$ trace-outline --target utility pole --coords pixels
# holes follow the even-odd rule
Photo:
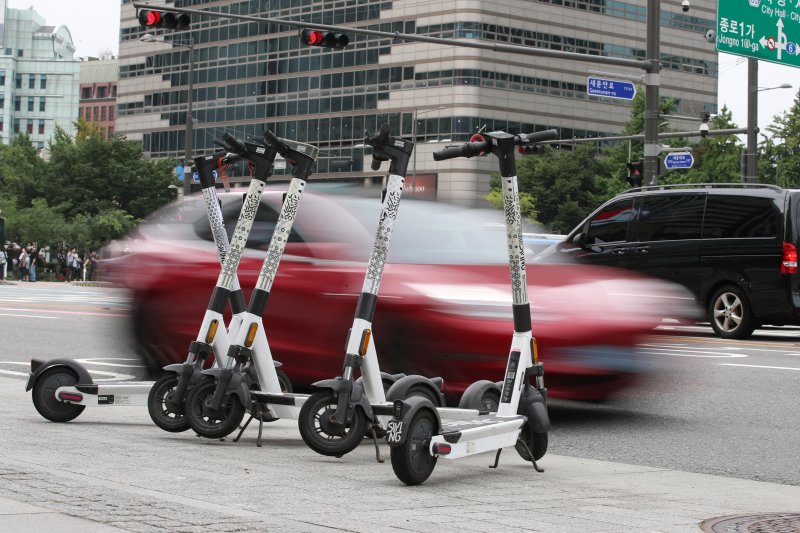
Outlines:
[[[660,109],[659,95],[660,81],[660,0],[648,0],[647,7],[646,34],[646,57],[647,65],[645,69],[645,89],[646,87],[644,122],[644,184],[649,185],[657,185],[658,173],[658,157],[661,151],[658,141],[658,117]]]
[[[746,150],[744,164],[744,170],[745,170],[743,182],[748,183],[758,183],[757,170],[757,133],[758,129],[757,124],[758,112],[757,108],[758,104],[758,60],[754,58],[748,58],[748,113]]]

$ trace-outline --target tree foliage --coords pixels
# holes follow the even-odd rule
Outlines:
[[[759,167],[763,182],[774,183],[782,187],[795,188],[800,187],[800,92],[799,90],[790,109],[774,118],[774,123],[767,128],[772,137],[762,144],[763,154],[761,158],[762,163]]]
[[[140,144],[116,135],[105,141],[97,128],[81,119],[76,123],[77,132],[74,138],[58,127],[49,144],[49,160],[41,158],[26,135],[18,135],[9,146],[0,146],[0,206],[7,221],[6,239],[20,243],[36,242],[40,245],[62,243],[84,249],[93,249],[129,230],[136,222],[170,200],[168,186],[176,182],[170,161],[151,161],[143,158]]]

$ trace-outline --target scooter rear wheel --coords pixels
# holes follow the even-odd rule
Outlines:
[[[437,426],[437,422],[433,414],[426,410],[421,410],[415,414],[408,427],[405,442],[400,446],[391,448],[391,463],[396,476],[404,483],[408,485],[418,485],[426,481],[435,468],[438,458],[430,454],[429,444]]]
[[[515,448],[518,453],[525,461],[538,460],[542,458],[546,453],[548,445],[548,433],[533,433],[528,424],[525,424],[520,432]],[[528,451],[520,442],[520,440],[527,445]],[[533,456],[532,458],[528,452],[529,449]]]
[[[170,392],[174,391],[178,383],[179,378],[177,374],[169,372],[160,376],[155,382],[148,395],[148,411],[153,422],[160,428],[168,432],[178,433],[190,429],[189,421],[182,411],[179,413],[171,410],[165,403],[165,399]]]
[[[231,394],[223,398],[219,417],[206,415],[203,404],[214,395],[217,383],[215,379],[205,378],[190,390],[184,408],[185,414],[190,426],[198,435],[206,438],[215,439],[223,438],[233,432],[241,422],[245,413],[245,409],[236,395]]]
[[[63,367],[54,367],[42,373],[36,381],[32,389],[32,398],[35,409],[46,419],[55,422],[65,422],[73,420],[81,414],[86,406],[72,404],[60,401],[55,396],[56,390],[60,387],[75,385],[79,379],[73,371]]]
[[[322,390],[311,395],[303,405],[299,414],[299,428],[301,436],[306,444],[313,450],[322,455],[340,457],[352,451],[361,443],[366,431],[366,417],[361,409],[355,408],[353,414],[353,421],[346,427],[343,435],[337,435],[332,432],[332,427],[328,421],[335,411],[337,406],[337,397],[329,390]]]

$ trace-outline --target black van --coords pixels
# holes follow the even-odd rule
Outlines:
[[[562,261],[570,258],[586,263],[627,268],[684,285],[694,294],[717,334],[724,338],[746,338],[760,325],[800,324],[800,282],[797,253],[800,191],[759,184],[694,184],[635,188],[621,194],[602,205],[568,235],[566,239],[537,256],[536,261]]]

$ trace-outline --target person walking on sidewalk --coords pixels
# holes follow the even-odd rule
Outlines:
[[[32,282],[36,282],[36,269],[38,261],[38,251],[35,245],[32,245],[28,250],[30,264],[29,273],[29,277],[28,281]]]
[[[28,279],[29,265],[30,267],[29,257],[24,247],[21,250],[19,257],[19,281],[27,281]]]
[[[0,245],[0,282],[4,282],[8,261],[8,257],[6,253],[4,245]]]
[[[77,253],[75,247],[69,250],[67,257],[67,265],[68,269],[66,281],[70,282],[78,279],[79,271],[79,261]]]

